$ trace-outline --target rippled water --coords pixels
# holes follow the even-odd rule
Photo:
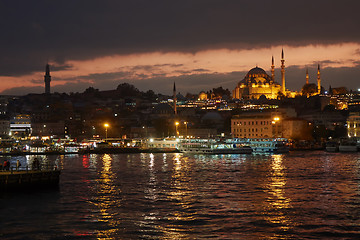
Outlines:
[[[0,239],[208,239],[347,239],[360,239],[360,154],[325,153],[326,152],[294,152],[282,155],[219,155],[215,156],[171,154],[87,155],[49,156],[44,161],[57,162],[62,170],[59,190],[28,193],[7,194],[0,196]]]

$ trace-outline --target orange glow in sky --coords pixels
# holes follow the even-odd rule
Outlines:
[[[131,79],[137,81],[145,81],[154,76],[160,75],[166,77],[180,76],[181,75],[203,73],[229,73],[235,71],[247,71],[257,65],[270,73],[271,57],[274,56],[276,69],[280,67],[280,59],[281,49],[284,48],[286,67],[293,66],[305,67],[321,63],[321,69],[329,67],[333,68],[346,67],[354,67],[360,60],[360,56],[359,51],[360,47],[360,43],[345,43],[334,45],[311,45],[298,47],[282,46],[244,50],[239,50],[217,49],[197,52],[193,54],[176,52],[167,52],[169,53],[155,52],[142,54],[120,55],[107,56],[83,61],[67,61],[65,64],[72,66],[70,69],[55,71],[51,70],[52,82],[52,86],[70,83],[85,82],[90,86],[96,81],[102,81],[98,79],[92,78],[92,74],[100,75],[103,74],[113,74],[114,79],[119,80],[124,79]],[[0,88],[0,92],[6,89],[15,87],[44,86],[44,72],[35,72],[31,74],[17,77],[0,77],[1,84]],[[124,76],[119,73],[126,73],[126,78]],[[219,85],[223,82],[219,78]],[[49,62],[53,66],[57,64]]]

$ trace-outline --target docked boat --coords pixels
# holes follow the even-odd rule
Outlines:
[[[233,142],[238,142],[248,146],[251,147],[254,153],[285,153],[289,152],[289,146],[288,139],[284,138],[238,138],[233,140],[235,141]]]
[[[328,143],[327,141],[325,148],[327,152],[338,152],[339,150],[339,146],[338,142],[333,141],[329,141]]]
[[[206,154],[248,154],[252,153],[251,147],[239,142],[235,142],[230,139],[225,140],[213,139],[182,139],[178,144],[178,150],[183,153]]]
[[[344,138],[340,140],[339,151],[342,152],[356,152],[358,151],[357,140],[354,138]]]

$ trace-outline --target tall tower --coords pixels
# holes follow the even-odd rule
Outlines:
[[[51,80],[50,71],[50,67],[48,63],[46,66],[45,76],[44,74],[45,89],[45,93],[47,94],[50,94],[50,84]]]
[[[282,48],[281,59],[281,72],[282,86],[281,90],[284,95],[286,95],[285,80],[285,68],[284,61],[285,63],[284,56],[284,52]]]
[[[174,109],[174,114],[177,115],[177,105],[176,90],[176,86],[174,81],[173,91],[173,95]]]
[[[318,94],[322,93],[321,92],[321,84],[320,69],[320,65],[318,64],[317,79]]]
[[[275,69],[274,62],[274,58],[272,55],[272,59],[271,72],[271,78],[273,84],[275,81]]]
[[[306,68],[306,84],[309,84],[309,79],[308,68]]]

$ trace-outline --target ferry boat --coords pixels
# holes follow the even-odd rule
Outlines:
[[[252,153],[251,147],[239,142],[235,142],[230,139],[223,140],[215,139],[181,139],[178,144],[178,150],[183,153],[206,154],[248,154]]]
[[[235,141],[233,142],[238,142],[251,147],[254,153],[285,153],[289,152],[289,146],[288,139],[284,138],[238,138],[233,140]]]
[[[327,152],[338,152],[339,150],[339,146],[338,142],[334,141],[329,141],[328,143],[327,141],[325,148]]]
[[[356,152],[358,151],[358,147],[357,140],[356,138],[342,138],[341,140],[340,138],[339,152]]]

